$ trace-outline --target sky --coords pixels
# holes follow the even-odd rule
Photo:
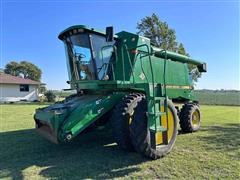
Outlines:
[[[0,57],[0,68],[3,68],[10,61],[20,61],[24,60],[32,62],[41,68],[42,72],[42,82],[46,83],[48,89],[59,89],[69,88],[67,83],[68,77],[66,63],[66,58],[63,44],[57,37],[60,32],[70,26],[78,24],[82,24],[99,29],[105,30],[105,26],[114,26],[114,31],[118,32],[122,30],[137,33],[136,25],[141,19],[154,13],[158,14],[162,21],[166,21],[171,28],[175,29],[178,42],[182,42],[190,56],[196,59],[206,62],[208,67],[208,72],[203,74],[201,79],[197,82],[197,89],[240,89],[239,74],[240,69],[239,60],[239,44],[240,40],[239,33],[239,13],[240,5],[239,1],[233,0],[163,0],[154,1],[140,0],[111,0],[88,1],[68,0],[43,0],[39,1],[21,0],[1,0],[0,18],[1,20],[0,43],[1,54]]]

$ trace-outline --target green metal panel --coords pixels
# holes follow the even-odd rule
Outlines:
[[[45,108],[37,109],[34,118],[43,124],[48,124],[55,132],[56,138],[58,142],[62,142],[66,141],[66,137],[69,133],[73,137],[74,137],[87,127],[112,108],[126,93],[114,93],[107,95],[87,95],[73,98],[64,102],[54,104]]]
[[[123,93],[115,93],[111,95],[98,95],[84,96],[85,102],[84,102],[75,109],[71,113],[64,121],[62,125],[62,129],[63,133],[68,133],[70,132],[73,136],[74,137],[100,117],[102,115],[109,111],[125,94]]]

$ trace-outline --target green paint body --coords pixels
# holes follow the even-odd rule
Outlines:
[[[167,129],[161,128],[161,114],[158,112],[161,106],[167,107],[166,101],[168,98],[173,100],[182,102],[187,101],[197,101],[192,93],[193,89],[193,82],[189,75],[188,63],[200,66],[205,64],[201,62],[182,55],[167,51],[162,50],[152,46],[149,39],[129,32],[122,31],[114,36],[117,43],[114,47],[115,61],[111,63],[113,74],[112,80],[78,80],[71,78],[69,82],[71,89],[76,89],[77,92],[84,91],[83,95],[67,99],[63,102],[57,103],[46,108],[37,109],[34,117],[39,129],[43,123],[50,126],[52,135],[56,136],[56,142],[64,142],[73,138],[98,119],[103,115],[108,112],[126,95],[132,92],[140,92],[146,94],[148,102],[148,115],[149,127],[153,132],[164,131]],[[78,26],[73,26],[60,33],[59,38],[64,41],[66,37],[78,31],[82,33],[92,33],[105,37],[105,33],[95,29],[80,25]],[[69,62],[69,57],[66,58]]]

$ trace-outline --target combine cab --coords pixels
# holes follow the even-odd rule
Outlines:
[[[182,131],[187,132],[192,132],[197,131],[200,127],[200,123],[201,113],[197,102],[193,95],[193,84],[188,66],[188,64],[193,64],[201,72],[206,72],[206,64],[188,57],[161,49],[152,46],[149,39],[138,35],[123,31],[113,36],[113,28],[109,27],[103,32],[81,25],[69,27],[59,35],[59,39],[63,41],[66,51],[69,80],[68,82],[72,90],[76,90],[77,93],[66,98],[63,102],[58,102],[45,108],[37,109],[34,117],[36,124],[37,131],[50,140],[55,143],[62,143],[70,141],[85,129],[100,119],[103,115],[110,114],[108,118],[112,125],[112,131],[118,145],[125,150],[134,150],[150,158],[155,159],[159,158],[170,152],[175,142],[177,131],[177,126],[179,119]],[[181,111],[176,105],[177,102],[183,104]]]

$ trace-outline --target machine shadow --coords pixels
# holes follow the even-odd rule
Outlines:
[[[133,166],[145,161],[147,160],[136,153],[127,153],[120,150],[114,142],[110,131],[106,129],[95,129],[90,132],[82,134],[71,143],[62,145],[58,145],[52,144],[38,136],[33,129],[29,130],[24,130],[0,133],[0,142],[1,146],[0,151],[0,178],[9,177],[13,179],[24,179],[23,172],[26,168],[35,167],[39,167],[43,169],[39,171],[39,175],[46,178],[63,179],[86,179],[84,178],[101,179],[122,177],[127,175],[132,172],[138,171],[139,169]]]
[[[240,124],[236,123],[226,123],[228,124],[224,124],[224,126],[206,126],[201,128],[201,131],[206,132],[207,130],[208,135],[199,137],[200,140],[205,142],[211,146],[207,146],[206,149],[218,151],[223,151],[228,152],[238,150],[240,146],[240,139],[237,137],[240,137]]]

